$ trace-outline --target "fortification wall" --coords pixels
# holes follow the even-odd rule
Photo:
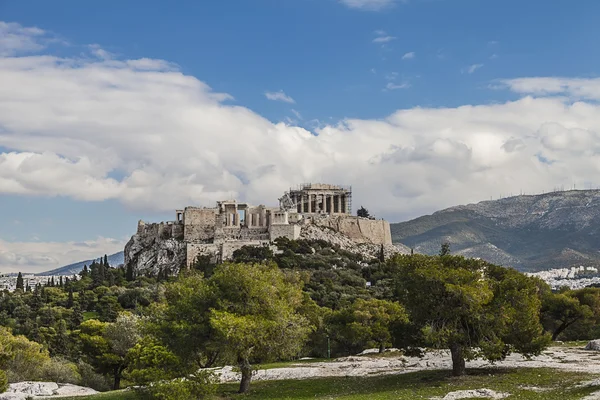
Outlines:
[[[317,218],[313,220],[315,224],[328,227],[345,235],[357,243],[388,244],[392,244],[391,233],[389,222],[382,220],[374,220],[352,216],[337,216],[328,218]]]
[[[188,243],[186,245],[186,265],[189,267],[194,263],[198,255],[207,255],[211,257],[211,262],[216,263],[217,261],[217,255],[219,252],[219,245],[215,244]]]
[[[285,237],[291,240],[295,240],[300,237],[301,229],[301,225],[270,225],[269,239],[272,241],[279,237]]]
[[[193,207],[186,207],[184,211],[183,221],[184,225],[184,241],[188,242],[201,241],[208,241],[214,238],[214,233],[217,214],[217,209],[209,209]]]

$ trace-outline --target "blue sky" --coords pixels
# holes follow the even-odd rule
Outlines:
[[[449,206],[527,191],[535,193],[561,186],[596,187],[599,166],[595,144],[600,123],[595,116],[600,90],[598,79],[599,1],[432,0],[286,0],[160,1],[46,2],[21,0],[0,2],[0,106],[0,271],[18,268],[43,269],[89,254],[119,249],[140,220],[172,219],[172,210],[188,205],[210,205],[217,199],[230,196],[257,203],[273,204],[286,187],[306,180],[354,185],[356,202],[395,222]]]

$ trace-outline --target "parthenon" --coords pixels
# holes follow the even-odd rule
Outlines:
[[[295,205],[295,211],[301,214],[343,214],[351,214],[351,204],[352,192],[351,187],[337,186],[335,185],[315,183],[309,183],[300,185],[286,193],[280,201],[282,208],[286,208],[284,202],[289,199],[291,204]]]

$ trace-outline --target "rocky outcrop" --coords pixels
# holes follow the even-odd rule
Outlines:
[[[4,393],[0,394],[0,400],[17,400],[40,399],[50,399],[64,397],[87,396],[99,393],[93,389],[70,384],[59,384],[52,382],[19,382],[10,384],[8,390]]]
[[[585,347],[585,350],[589,350],[600,351],[600,339],[590,341]]]
[[[342,249],[350,252],[360,254],[364,257],[378,257],[381,250],[381,245],[369,243],[358,243],[346,235],[326,226],[313,224],[309,224],[302,227],[300,238],[308,240],[323,240],[338,246]],[[410,254],[410,248],[400,244],[401,245],[383,244],[384,254],[386,259],[396,254]]]
[[[355,243],[392,244],[390,226],[389,222],[380,219],[378,220],[346,215],[341,216],[330,216],[325,218],[315,219],[313,223],[317,225],[331,228],[337,232],[349,238]]]
[[[162,239],[158,235],[144,234],[135,234],[126,245],[124,252],[125,266],[132,266],[136,274],[157,275],[158,273],[166,271],[171,274],[176,274],[181,268],[186,266],[186,244],[179,240],[172,238]]]

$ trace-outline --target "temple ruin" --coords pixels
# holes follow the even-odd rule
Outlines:
[[[351,216],[352,204],[352,187],[338,186],[329,184],[309,183],[291,188],[279,199],[279,207],[255,206],[234,200],[218,201],[215,208],[189,206],[177,211],[175,221],[148,224],[142,221],[138,222],[137,235],[138,239],[167,240],[173,239],[185,245],[185,262],[187,266],[191,265],[199,255],[208,255],[218,262],[230,258],[235,250],[247,245],[263,246],[271,245],[274,240],[281,237],[292,239],[300,238],[302,227],[311,224],[325,226],[346,235],[358,243],[391,244],[390,224],[383,220],[373,220]]]

